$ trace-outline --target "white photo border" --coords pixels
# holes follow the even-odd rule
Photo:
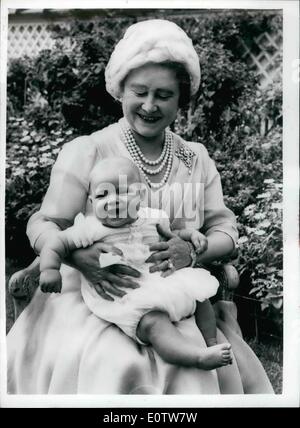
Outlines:
[[[298,239],[299,235],[299,2],[294,0],[281,1],[213,0],[209,1],[193,0],[164,0],[140,1],[88,0],[84,2],[84,9],[110,8],[167,9],[183,8],[188,9],[278,9],[283,11],[283,175],[284,179],[283,190],[283,230],[284,252],[284,346],[283,387],[282,394],[274,395],[172,395],[135,395],[131,396],[117,395],[7,395],[6,341],[5,330],[6,325],[5,290],[5,250],[4,235],[5,225],[4,214],[5,192],[5,152],[6,130],[6,89],[7,53],[8,9],[29,8],[40,9],[41,5],[45,8],[68,9],[83,9],[83,4],[81,0],[56,0],[2,0],[1,5],[1,29],[0,100],[1,104],[0,121],[0,204],[3,215],[0,216],[0,274],[2,286],[0,292],[0,407],[93,407],[104,408],[177,407],[195,408],[206,407],[299,407],[300,373],[300,304],[299,249]]]

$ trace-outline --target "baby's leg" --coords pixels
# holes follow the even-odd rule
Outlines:
[[[197,302],[195,314],[195,320],[198,327],[201,332],[206,343],[209,348],[210,346],[210,351],[214,353],[216,361],[222,361],[225,363],[224,365],[231,363],[232,357],[230,351],[231,345],[228,343],[217,345],[217,330],[215,314],[212,305],[208,299],[202,302]],[[211,355],[213,359],[214,358],[212,353]]]
[[[217,331],[216,320],[214,310],[209,300],[208,299],[202,302],[197,302],[195,314],[195,320],[198,327],[202,334],[207,346],[213,346],[217,344],[217,338],[216,340]]]
[[[215,358],[216,351],[214,347],[206,349],[201,349],[188,339],[184,337],[172,323],[166,313],[158,311],[152,311],[142,317],[137,328],[137,335],[140,340],[146,343],[150,343],[160,356],[168,363],[178,365],[190,367],[196,367],[209,370],[228,364],[230,357],[230,344],[216,345],[216,348],[220,348],[219,354],[222,354],[222,358]]]

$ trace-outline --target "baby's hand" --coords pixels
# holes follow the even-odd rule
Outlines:
[[[42,292],[46,293],[47,292],[53,293],[61,292],[62,286],[62,280],[61,275],[59,271],[55,269],[48,269],[42,272],[41,271],[39,283]]]
[[[203,253],[207,249],[208,245],[208,242],[206,236],[200,233],[200,232],[196,230],[192,232],[191,237],[191,241],[195,248],[196,253],[199,254]]]

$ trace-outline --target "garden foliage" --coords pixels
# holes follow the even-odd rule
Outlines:
[[[275,31],[281,28],[281,17],[277,13],[244,12],[168,18],[183,27],[192,39],[200,58],[202,79],[200,90],[187,108],[179,113],[173,129],[187,139],[204,143],[216,163],[221,175],[226,202],[237,216],[240,230],[239,251],[237,265],[242,273],[248,272],[251,278],[250,293],[261,301],[262,309],[280,312],[282,307],[282,245],[281,222],[282,175],[281,154],[281,81],[276,82],[262,91],[259,86],[257,78],[242,59],[239,38],[243,38],[250,46],[254,37],[265,31]],[[25,235],[25,225],[30,215],[38,209],[48,184],[51,167],[62,145],[76,136],[87,134],[104,127],[122,116],[121,107],[105,90],[104,70],[114,46],[129,25],[136,21],[135,17],[123,16],[92,21],[88,24],[75,20],[69,29],[59,26],[53,27],[53,34],[57,41],[55,49],[42,51],[36,58],[23,58],[13,61],[9,68],[7,86],[8,100],[7,149],[6,214],[6,245],[8,257],[17,258],[25,264],[30,256]],[[266,118],[273,125],[267,132],[261,133],[261,124]],[[154,16],[161,16],[158,11]]]

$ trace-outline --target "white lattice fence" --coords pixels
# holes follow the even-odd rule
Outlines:
[[[51,49],[55,42],[51,35],[50,28],[50,24],[46,22],[40,22],[36,23],[14,23],[9,25],[8,38],[8,59],[18,58],[24,55],[33,56],[37,55],[42,49]]]
[[[272,34],[265,32],[254,38],[251,44],[251,49],[242,38],[240,40],[240,44],[242,52],[242,57],[249,65],[252,68],[257,72],[260,77],[261,86],[267,86],[268,84],[273,82],[276,77],[281,75],[282,32],[280,31],[275,34]]]

